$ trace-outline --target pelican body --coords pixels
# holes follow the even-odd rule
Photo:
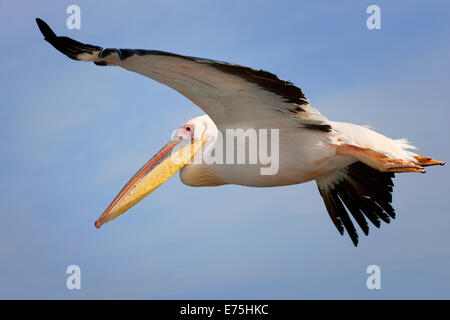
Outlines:
[[[161,51],[134,49],[112,49],[81,43],[66,37],[58,37],[43,20],[35,19],[46,41],[73,60],[90,61],[101,66],[117,66],[143,75],[171,87],[199,106],[206,114],[187,121],[178,128],[168,143],[133,176],[95,223],[97,228],[119,216],[145,197],[179,170],[182,183],[191,186],[214,186],[233,184],[254,187],[268,187],[298,184],[315,180],[333,224],[342,235],[345,229],[356,247],[359,238],[354,221],[367,236],[369,230],[368,220],[378,228],[382,221],[388,223],[396,216],[391,204],[394,173],[404,172],[424,172],[424,166],[441,165],[445,163],[413,152],[414,147],[405,139],[394,140],[361,125],[330,121],[316,109],[312,107],[301,89],[269,72],[219,61],[185,56]],[[249,135],[241,141],[247,156],[261,161],[231,163],[223,159],[242,158],[228,139],[222,140],[228,130],[253,133],[260,140],[257,146],[252,145]],[[269,146],[260,143],[262,138],[273,143]],[[271,131],[270,136],[259,135]],[[194,161],[199,158],[208,161]]]

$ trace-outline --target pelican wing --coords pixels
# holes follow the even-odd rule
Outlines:
[[[143,75],[162,83],[170,87],[184,95],[208,114],[219,128],[274,128],[301,127],[325,131],[330,131],[331,127],[327,119],[311,106],[301,89],[269,72],[219,61],[192,57],[154,50],[128,49],[113,49],[84,44],[69,38],[57,36],[43,20],[36,19],[38,25],[46,40],[58,50],[74,60],[91,61],[98,65],[105,66],[119,66]]]
[[[350,214],[359,226],[365,235],[369,235],[369,226],[368,221],[372,222],[377,228],[380,228],[381,220],[386,223],[390,223],[391,219],[395,219],[395,211],[391,205],[392,199],[393,183],[394,173],[386,172],[380,172],[360,162],[355,162],[347,167],[316,179],[319,191],[322,197],[330,217],[338,231],[343,235],[346,229],[354,245],[357,246],[359,237],[356,229],[350,217]]]

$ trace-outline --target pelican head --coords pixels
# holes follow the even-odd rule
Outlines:
[[[213,121],[206,114],[188,121],[175,130],[169,142],[136,173],[121,190],[101,216],[95,221],[95,225],[98,229],[105,223],[114,219],[129,209],[153,191],[183,167],[191,163],[195,155],[208,146],[214,143],[215,133],[217,129]]]

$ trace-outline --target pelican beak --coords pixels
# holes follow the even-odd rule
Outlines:
[[[115,198],[104,212],[95,223],[96,228],[100,228],[105,223],[114,219],[129,209],[157,188],[190,161],[199,150],[207,138],[205,136],[200,142],[193,139],[187,139],[176,137],[170,141],[134,175]]]

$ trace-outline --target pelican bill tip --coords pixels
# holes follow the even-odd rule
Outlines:
[[[96,220],[95,222],[95,226],[98,230],[102,225],[103,224],[99,221],[101,220]]]

